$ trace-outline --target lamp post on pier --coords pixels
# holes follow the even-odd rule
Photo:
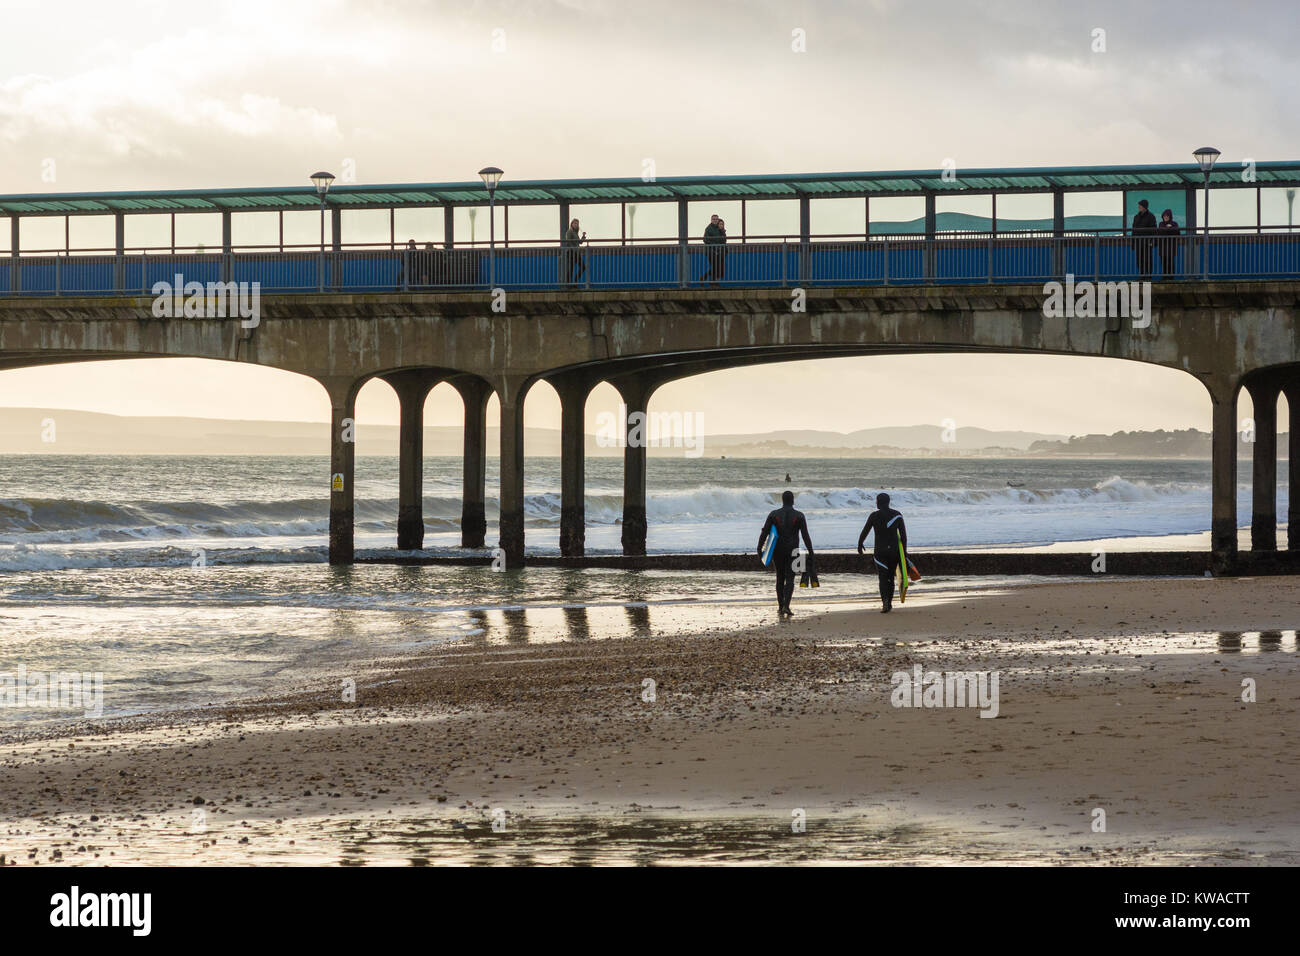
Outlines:
[[[324,286],[324,254],[325,224],[326,196],[335,178],[333,174],[325,171],[319,171],[312,174],[310,178],[316,189],[320,203],[320,244],[318,256],[318,289],[323,290]]]
[[[495,192],[503,173],[502,169],[492,166],[482,168],[479,173],[489,194],[490,243],[489,252],[489,273],[490,287],[495,288],[494,234],[495,230],[494,208]]]
[[[1217,159],[1221,155],[1220,150],[1212,147],[1201,147],[1193,153],[1204,176],[1203,225],[1202,262],[1203,266],[1203,279],[1208,279],[1209,231],[1209,215],[1208,211],[1210,175]]]

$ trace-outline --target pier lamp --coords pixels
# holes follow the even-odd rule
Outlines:
[[[490,243],[489,254],[489,270],[490,286],[495,288],[494,237],[494,206],[495,192],[503,174],[502,169],[492,166],[488,166],[480,170],[479,174],[489,194]]]
[[[1210,175],[1216,161],[1220,155],[1220,150],[1212,147],[1204,146],[1194,151],[1193,154],[1198,163],[1204,177],[1203,226],[1203,233],[1204,237],[1202,258],[1203,262],[1203,278],[1208,278],[1209,211],[1208,213]]]
[[[316,189],[320,202],[320,252],[324,252],[326,196],[335,178],[333,174],[325,171],[319,171],[312,174],[310,178]]]

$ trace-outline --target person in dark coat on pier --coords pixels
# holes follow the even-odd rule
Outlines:
[[[1182,234],[1179,225],[1174,218],[1171,209],[1165,209],[1161,215],[1161,219],[1157,226],[1157,250],[1160,256],[1162,277],[1174,277],[1177,273],[1177,258],[1180,244],[1178,238]]]
[[[724,271],[726,234],[724,224],[718,215],[714,214],[704,232],[703,239],[708,267],[706,271],[697,281],[702,282],[708,280],[713,284],[723,276]]]
[[[1138,202],[1139,210],[1132,222],[1133,245],[1139,274],[1143,276],[1150,276],[1152,272],[1154,238],[1157,231],[1157,223],[1154,215],[1150,213],[1148,200],[1143,199]]]

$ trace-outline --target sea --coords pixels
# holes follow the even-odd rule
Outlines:
[[[431,643],[466,641],[516,643],[581,639],[621,639],[685,626],[767,620],[771,582],[762,574],[526,568],[501,574],[484,567],[365,565],[334,569],[327,564],[329,459],[322,457],[252,456],[100,456],[0,455],[0,680],[5,673],[70,671],[102,674],[104,717],[217,704],[248,694],[276,693],[346,659],[408,655]],[[648,463],[648,550],[652,553],[753,553],[763,518],[787,489],[793,491],[819,551],[850,550],[880,491],[906,516],[912,549],[1047,549],[1208,548],[1211,466],[1203,460],[917,458],[911,459],[651,458]],[[360,456],[356,473],[356,545],[359,556],[395,554],[398,459]],[[424,461],[425,554],[460,554],[461,460],[431,456]],[[589,554],[620,552],[622,459],[590,457],[586,463],[586,545]],[[526,538],[530,554],[558,554],[560,471],[557,458],[526,460]],[[51,706],[0,706],[0,731],[43,726],[84,716]],[[815,594],[820,607],[875,598],[870,578],[829,577]],[[488,545],[496,544],[496,459],[488,459]],[[929,590],[1008,585],[1008,580],[925,580]],[[1249,525],[1249,468],[1238,494],[1239,524]],[[1279,474],[1279,514],[1285,514],[1285,473]]]

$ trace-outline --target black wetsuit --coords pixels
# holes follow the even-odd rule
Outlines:
[[[894,578],[899,566],[899,541],[906,550],[907,538],[905,524],[900,513],[892,508],[887,508],[871,513],[859,536],[858,547],[861,548],[868,534],[874,531],[875,539],[873,558],[875,568],[878,574],[880,592],[883,604],[887,610],[891,605],[894,589]]]
[[[795,580],[793,566],[793,554],[798,545],[800,534],[809,553],[812,547],[804,514],[792,507],[783,507],[771,511],[765,520],[760,533],[758,548],[760,555],[769,529],[775,526],[777,535],[772,564],[776,572],[776,589],[779,608],[788,609],[792,597]]]

